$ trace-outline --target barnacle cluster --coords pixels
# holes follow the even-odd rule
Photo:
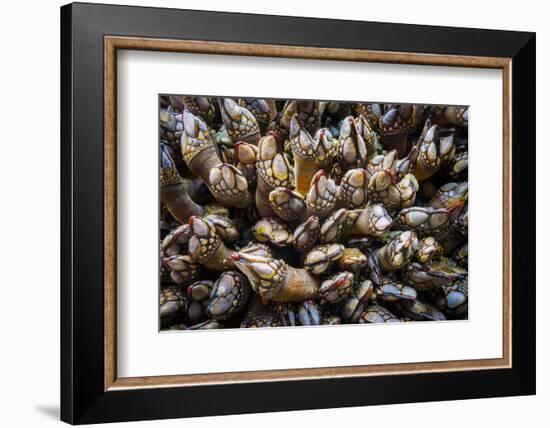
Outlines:
[[[162,330],[237,328],[467,319],[468,308],[468,107],[212,97],[168,95],[160,97],[160,230],[160,314]]]

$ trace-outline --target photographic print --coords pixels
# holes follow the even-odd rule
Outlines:
[[[535,216],[535,34],[527,32],[353,21],[325,19],[76,3],[61,7],[61,212],[60,233],[61,331],[61,420],[75,424],[99,423],[528,395],[536,393]],[[468,301],[470,272],[474,291],[474,305]],[[475,150],[471,164],[468,157],[470,136]]]
[[[167,94],[159,96],[160,228],[159,318],[160,330],[188,330],[461,320],[468,320],[468,106],[246,98]]]

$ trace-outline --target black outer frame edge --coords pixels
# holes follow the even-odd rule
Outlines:
[[[71,423],[75,422],[73,411],[74,404],[73,397],[73,378],[72,321],[73,317],[72,278],[72,142],[72,102],[73,98],[72,89],[72,9],[70,5],[61,8],[60,13],[61,30],[60,35],[60,61],[61,115],[60,119],[61,141],[60,153],[61,161],[60,184],[61,188],[60,207],[60,228],[61,232],[60,245],[60,264],[61,286],[60,319],[61,326],[60,343],[60,414],[61,420]]]
[[[533,33],[527,32],[390,23],[258,14],[181,9],[82,3],[72,4],[85,15],[88,22],[98,25],[97,31],[104,30],[104,34],[143,37],[252,43],[263,43],[280,45],[323,47],[409,52],[502,57],[513,57],[522,47]],[[318,31],[329,26],[331,31]],[[162,30],[157,26],[162,21]],[[394,47],[399,44],[400,50]],[[155,14],[153,19],[147,18]]]
[[[61,419],[75,424],[324,408],[533,394],[535,390],[535,279],[535,227],[533,223],[535,178],[534,166],[535,100],[535,39],[532,33],[374,23],[227,13],[88,4],[75,4],[62,7],[61,69],[62,73],[62,169],[61,174],[62,254]],[[316,46],[487,56],[513,57],[513,141],[533,140],[533,150],[522,150],[513,143],[513,203],[527,208],[513,212],[513,369],[327,379],[317,379],[223,385],[103,391],[103,288],[97,284],[103,284],[103,146],[96,141],[103,141],[103,38],[105,34],[116,35]],[[344,28],[329,39],[317,36],[316,28],[344,24]],[[386,38],[377,32],[393,35]],[[213,25],[204,26],[205,20]]]
[[[534,395],[536,388],[536,181],[536,38],[535,33],[512,59],[512,175],[512,339],[512,357],[513,369],[523,380]],[[522,207],[514,210],[513,207]]]
[[[313,380],[191,387],[158,388],[114,391],[107,392],[78,422],[82,424],[208,416],[349,407],[452,400],[528,395],[534,394],[534,389],[520,376],[509,368],[500,370],[380,376],[368,378],[346,378],[326,380]],[[370,394],[365,388],[371,389]]]

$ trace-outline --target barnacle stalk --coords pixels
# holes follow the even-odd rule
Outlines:
[[[161,200],[166,206],[173,217],[181,223],[186,223],[191,216],[196,215],[203,215],[204,211],[204,207],[194,202],[189,196],[185,185],[165,144],[161,144],[160,173],[160,188]]]
[[[296,113],[292,119],[290,125],[290,143],[294,159],[294,168],[296,191],[304,196],[308,192],[312,178],[319,169],[316,163],[316,154],[314,150],[315,142],[309,133],[304,128]]]
[[[258,157],[256,162],[256,166],[258,178],[255,200],[258,211],[262,217],[272,217],[276,215],[269,202],[269,195],[275,188],[280,187],[293,188],[293,169],[285,155],[278,152],[277,141],[272,135],[268,135],[260,140],[258,147]]]
[[[181,139],[181,148],[183,159],[193,173],[207,183],[209,182],[209,174],[211,169],[222,162],[217,153],[209,127],[200,117],[193,114],[188,110],[183,111],[183,122],[184,130]]]
[[[398,270],[404,267],[411,259],[417,246],[417,238],[416,233],[409,231],[405,231],[375,252],[380,266],[384,270]]]
[[[247,254],[240,252],[234,252],[231,256],[237,266],[248,278],[254,291],[258,293],[264,300],[281,301],[293,301],[316,300],[319,296],[319,282],[315,277],[305,270],[292,267],[286,264],[283,260]]]
[[[197,263],[203,264],[210,269],[220,271],[224,271],[234,269],[235,265],[231,255],[232,251],[224,245],[221,238],[213,224],[207,220],[199,217],[194,216],[189,219],[193,234],[189,240],[189,256]]]

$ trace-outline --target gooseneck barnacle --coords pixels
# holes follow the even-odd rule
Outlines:
[[[237,266],[248,278],[253,288],[262,298],[274,301],[300,301],[312,299],[317,299],[319,296],[319,280],[305,270],[292,267],[286,264],[283,260],[234,252],[231,256]]]
[[[204,207],[194,202],[189,195],[186,187],[179,173],[166,145],[161,144],[160,173],[160,186],[161,200],[166,206],[175,219],[182,223],[186,223],[192,215],[200,216],[204,214]]]
[[[256,328],[461,319],[468,318],[468,108],[463,106],[429,106],[421,105],[176,95],[162,96],[159,109],[160,143],[160,288],[159,313],[161,330],[198,330],[228,328]]]

